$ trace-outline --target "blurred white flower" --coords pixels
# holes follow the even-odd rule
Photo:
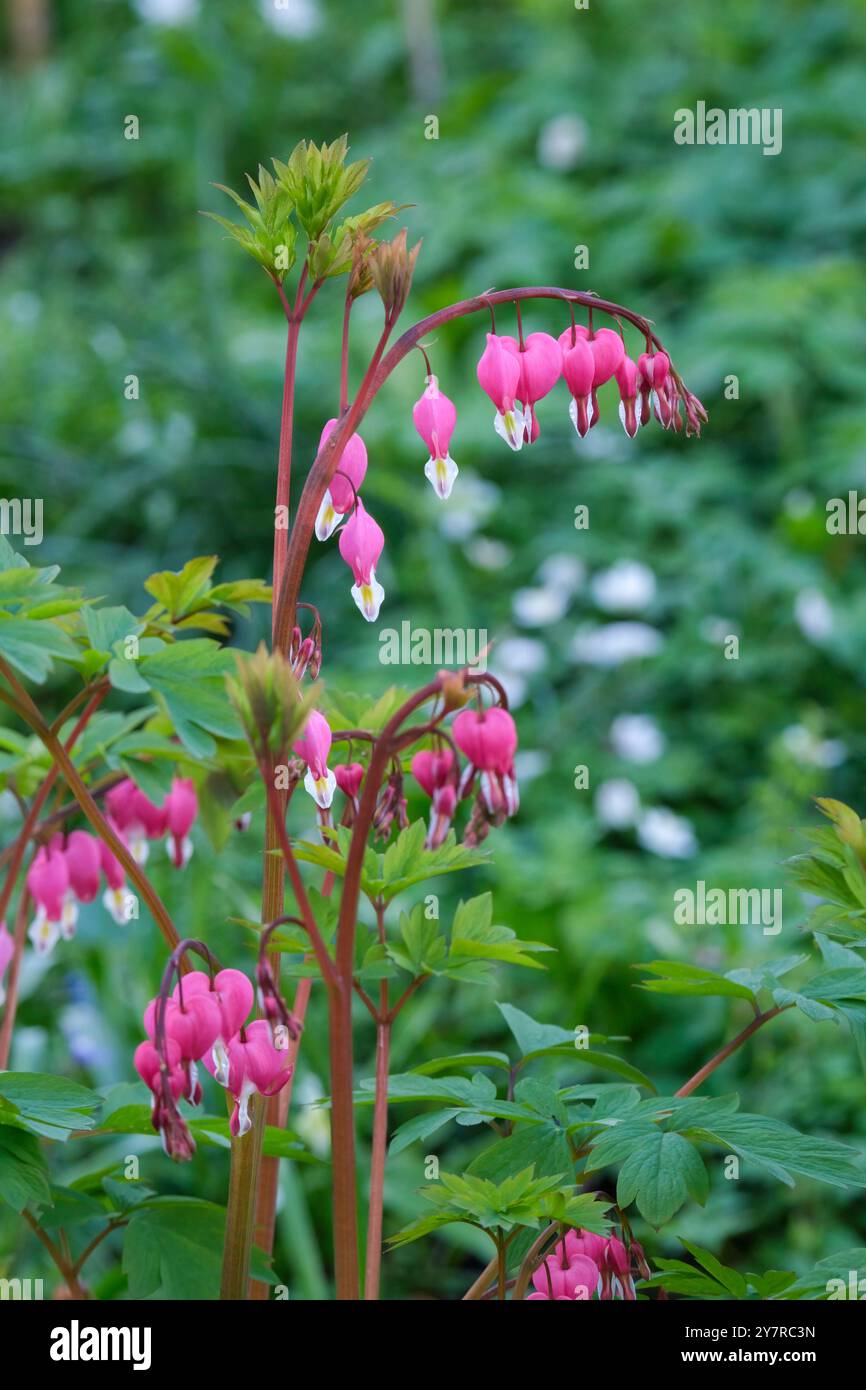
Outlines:
[[[585,565],[578,557],[565,553],[555,553],[546,558],[539,568],[537,576],[542,586],[562,590],[571,594],[577,591],[582,584],[585,576]]]
[[[591,587],[597,605],[605,611],[614,612],[636,611],[645,608],[654,598],[656,587],[655,575],[647,566],[637,561],[621,560],[609,568],[600,572],[593,577]]]
[[[468,541],[465,547],[465,553],[468,560],[479,568],[491,571],[502,569],[508,565],[512,556],[512,551],[505,543],[497,539],[481,536],[477,536]]]
[[[794,519],[801,519],[811,514],[815,504],[813,494],[804,488],[795,488],[786,494],[784,501],[784,507],[787,514]]]
[[[19,290],[12,293],[7,300],[6,306],[9,317],[18,325],[22,327],[29,327],[39,319],[42,311],[42,302],[36,294],[25,290]]]
[[[316,0],[260,0],[260,10],[265,21],[278,33],[289,38],[304,39],[315,33],[321,22],[321,13]]]
[[[457,541],[464,540],[473,535],[496,508],[501,496],[500,489],[494,484],[475,475],[462,471],[458,485],[449,503],[445,505],[428,490],[430,513],[436,515],[440,530],[450,539]]]
[[[842,740],[822,740],[801,724],[787,727],[781,735],[783,743],[787,750],[796,759],[819,767],[830,768],[841,765],[847,759],[848,749]]]
[[[551,759],[549,751],[543,750],[519,749],[515,756],[515,770],[518,782],[525,784],[545,774],[549,768]]]
[[[639,819],[637,833],[639,842],[647,850],[657,855],[668,858],[688,858],[696,853],[698,846],[691,824],[685,819],[678,816],[667,808],[657,807],[646,810]]]
[[[601,626],[580,628],[572,642],[571,651],[576,661],[603,667],[615,667],[627,661],[657,654],[663,644],[663,637],[657,630],[646,624],[638,622],[619,622]]]
[[[796,620],[805,637],[810,641],[817,642],[829,636],[833,628],[833,614],[829,602],[820,591],[813,589],[803,589],[797,595],[795,601],[795,614]]]
[[[507,638],[496,644],[494,650],[495,654],[494,659],[497,671],[503,670],[515,674],[535,674],[547,664],[548,656],[547,648],[544,643],[537,639],[520,636]]]
[[[664,752],[666,743],[663,733],[651,716],[643,714],[623,714],[615,718],[610,727],[609,735],[612,747],[619,757],[637,764],[646,764],[657,760]]]
[[[569,604],[569,594],[563,590],[548,587],[521,588],[515,592],[512,601],[512,608],[515,618],[521,625],[529,627],[542,627],[556,622],[564,616]]]
[[[722,643],[730,636],[738,636],[738,631],[736,625],[726,618],[717,616],[709,616],[702,620],[699,628],[700,634],[706,641],[718,644]]]
[[[566,171],[575,167],[579,161],[587,142],[587,127],[585,121],[578,115],[571,113],[563,113],[547,121],[540,131],[538,142],[538,160],[543,167],[559,171]]]
[[[193,19],[198,14],[198,0],[136,0],[136,7],[141,17],[147,22],[167,26],[183,25]]]
[[[497,667],[497,676],[504,688],[508,699],[509,706],[516,709],[524,703],[528,692],[528,682],[524,676],[516,673],[502,670]]]
[[[640,810],[640,799],[637,789],[631,781],[619,778],[606,780],[597,787],[594,804],[596,816],[601,823],[612,828],[623,828],[633,825],[637,820]]]

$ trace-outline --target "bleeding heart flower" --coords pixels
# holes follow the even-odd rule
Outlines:
[[[196,791],[192,779],[173,778],[171,790],[165,800],[163,809],[165,814],[168,835],[167,846],[175,868],[182,868],[188,863],[193,851],[193,845],[187,834],[198,814],[198,804]]]
[[[69,834],[65,847],[65,856],[71,889],[77,899],[84,903],[92,902],[96,897],[99,889],[101,864],[100,841],[94,836],[83,830],[74,830]]]
[[[250,1098],[257,1093],[266,1096],[274,1095],[290,1080],[294,1066],[289,1062],[287,1052],[274,1047],[270,1026],[266,1020],[259,1019],[246,1026],[227,1046],[228,1067],[226,1088],[234,1095],[236,1103],[230,1122],[230,1132],[236,1137],[247,1133],[252,1126],[248,1110]],[[206,1064],[212,1072],[215,1068],[206,1060]]]
[[[538,437],[539,429],[534,405],[552,390],[562,374],[562,353],[558,341],[545,332],[536,332],[527,336],[522,347],[514,337],[503,337],[501,341],[517,360],[520,368],[520,375],[516,394],[529,418],[525,423],[524,442],[531,443]]]
[[[494,422],[495,431],[516,451],[521,448],[526,430],[531,423],[528,413],[516,408],[515,401],[517,397],[521,374],[519,362],[504,344],[503,339],[493,333],[488,333],[486,348],[477,365],[478,382],[494,404],[497,412]]]
[[[384,536],[381,529],[359,500],[355,511],[340,533],[339,544],[340,554],[352,571],[355,583],[350,592],[359,610],[368,621],[375,621],[378,617],[385,591],[376,579],[375,572],[384,544]]]
[[[320,541],[326,541],[336,528],[344,515],[351,511],[366,474],[368,462],[366,447],[360,435],[355,432],[348,441],[341,455],[337,471],[324,495],[315,524],[315,534]],[[333,417],[326,424],[322,431],[318,447],[318,453],[340,421]]]
[[[610,329],[602,328],[586,339],[594,358],[595,368],[593,385],[596,389],[612,378],[625,356],[625,349],[623,340],[618,333]]]
[[[560,1301],[589,1301],[598,1287],[600,1273],[598,1267],[588,1256],[576,1253],[568,1257],[566,1244],[562,1242],[556,1248],[556,1252],[545,1260],[532,1276],[535,1292],[528,1296],[527,1301],[549,1300]]]
[[[307,764],[304,787],[321,809],[330,808],[336,786],[336,776],[326,765],[333,737],[327,719],[319,712],[313,709],[308,716],[302,737],[293,744],[293,749]]]
[[[425,793],[431,797],[431,811],[430,822],[425,844],[428,849],[437,848],[444,840],[450,827],[457,804],[456,765],[453,752],[447,747],[440,751],[424,750],[414,755],[411,765],[412,774]]]
[[[429,451],[430,456],[424,468],[425,475],[440,498],[445,501],[449,497],[459,470],[450,455],[450,442],[456,423],[456,408],[449,398],[439,390],[437,378],[430,374],[425,390],[413,408],[413,419],[416,429]]]
[[[453,723],[452,732],[455,741],[470,763],[461,782],[460,791],[461,796],[468,790],[476,770],[480,773],[481,791],[486,808],[496,820],[515,814],[520,804],[514,766],[514,756],[517,746],[517,733],[513,718],[504,708],[493,707],[488,709],[467,709],[460,712]]]
[[[620,392],[621,399],[619,409],[620,419],[628,436],[632,438],[636,435],[640,422],[636,408],[636,400],[639,387],[640,373],[637,365],[629,356],[624,356],[614,375]]]
[[[559,342],[562,352],[562,362],[563,374],[572,397],[569,413],[578,435],[582,438],[586,436],[596,416],[596,409],[593,392],[595,369],[595,359],[586,338],[586,329],[581,325],[576,325],[574,335],[570,327],[560,337]]]
[[[336,784],[345,795],[356,804],[358,795],[365,771],[363,764],[355,762],[348,764],[339,764],[334,767],[334,773]]]
[[[103,905],[117,924],[122,925],[129,921],[134,903],[134,896],[127,888],[124,868],[105,842],[100,839],[99,846],[101,867],[106,879],[107,887],[103,894],[102,901]],[[108,817],[109,823],[117,836],[125,843],[125,838],[119,827]]]
[[[166,814],[164,809],[156,806],[136,785],[131,779],[126,779],[107,793],[106,804],[112,819],[123,833],[133,858],[141,865],[147,861],[149,851],[148,840],[164,836],[166,828]]]

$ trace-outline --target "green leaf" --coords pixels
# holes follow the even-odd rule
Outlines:
[[[676,1213],[690,1195],[703,1206],[709,1191],[709,1181],[706,1168],[696,1148],[681,1135],[655,1129],[645,1135],[628,1156],[620,1169],[617,1185],[617,1198],[619,1205],[625,1207],[636,1200],[639,1211],[652,1226],[660,1227]],[[594,1162],[602,1162],[599,1153],[594,1150]]]
[[[35,1073],[0,1072],[0,1123],[15,1126],[41,1136],[62,1141],[68,1139],[70,1131],[90,1129],[94,1124],[93,1112],[102,1104],[102,1099],[97,1093],[75,1082],[49,1074]]]
[[[4,1201],[18,1213],[29,1203],[39,1206],[48,1206],[52,1201],[47,1166],[35,1137],[3,1123],[0,1127],[0,1201]]]
[[[124,1237],[123,1268],[128,1280],[130,1297],[137,1300],[158,1297],[174,1301],[218,1299],[225,1230],[225,1210],[211,1203],[184,1197],[160,1197],[139,1205],[131,1215]],[[261,1252],[254,1252],[253,1271],[256,1278],[276,1282]]]
[[[42,684],[52,669],[55,658],[76,663],[81,654],[74,642],[55,624],[49,620],[41,621],[7,617],[0,620],[0,654],[22,675],[38,684]]]
[[[750,988],[714,971],[689,964],[665,960],[657,960],[634,967],[662,977],[660,979],[640,982],[639,988],[652,992],[672,995],[710,997],[738,997],[753,1001],[754,995]]]

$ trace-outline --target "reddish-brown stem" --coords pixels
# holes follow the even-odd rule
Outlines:
[[[768,1021],[793,1005],[781,1005],[759,1014],[737,1035],[695,1073],[675,1094],[679,1098],[686,1097],[696,1090],[712,1072],[720,1066]]]
[[[9,965],[6,989],[6,999],[2,1027],[0,1031],[0,1072],[7,1069],[18,1003],[18,991],[21,963],[26,942],[29,894],[25,884],[19,899],[13,938],[13,955]]]
[[[363,860],[379,793],[392,753],[392,742],[404,721],[421,705],[439,692],[442,683],[438,677],[406,701],[389,721],[373,745],[347,857],[337,930],[336,968],[339,981],[346,986],[333,998],[330,1025],[332,1110],[331,1115],[334,1183],[333,1188],[337,1298],[357,1299],[359,1291],[357,1259],[357,1215],[353,1094],[353,1060],[351,1008],[356,924]]]
[[[390,1048],[392,1023],[389,1011],[389,987],[387,979],[380,982],[376,1029],[375,1093],[372,1142],[371,1152],[364,1294],[366,1301],[379,1299],[382,1249],[384,1187],[387,1148],[387,1122]],[[375,904],[379,942],[385,945],[386,933],[383,902],[379,899]]]
[[[340,383],[340,404],[339,408],[341,416],[348,407],[348,368],[350,319],[353,302],[352,296],[347,292],[345,301],[342,328]]]
[[[74,1299],[83,1300],[87,1298],[87,1292],[78,1281],[76,1269],[67,1258],[62,1250],[55,1244],[28,1210],[24,1209],[21,1214],[26,1223],[43,1246],[49,1255],[67,1286],[69,1292]]]

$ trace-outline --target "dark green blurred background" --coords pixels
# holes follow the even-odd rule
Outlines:
[[[444,328],[432,348],[433,366],[460,413],[452,451],[462,473],[445,508],[425,482],[410,410],[424,383],[421,359],[402,364],[362,427],[371,458],[364,498],[385,529],[383,626],[474,626],[499,639],[493,662],[514,695],[523,753],[523,808],[517,823],[492,838],[496,862],[462,891],[494,887],[497,919],[559,949],[549,973],[503,972],[493,993],[429,987],[406,1014],[394,1048],[396,1069],[472,1044],[503,1045],[494,997],[508,999],[546,1021],[632,1036],[625,1055],[674,1088],[743,1023],[737,1001],[665,1001],[636,991],[631,963],[663,955],[727,969],[796,950],[803,904],[787,889],[784,932],[674,926],[672,893],[679,886],[780,887],[815,793],[838,795],[865,811],[863,539],[826,533],[826,499],[866,485],[864,178],[866,11],[856,3],[591,3],[581,12],[567,0],[368,0],[136,0],[8,0],[0,108],[0,491],[45,499],[45,539],[27,558],[63,564],[66,579],[141,610],[143,578],[198,553],[220,553],[223,578],[268,574],[285,324],[268,281],[198,210],[228,211],[212,181],[241,187],[244,173],[305,137],[328,141],[348,129],[354,156],[374,156],[368,199],[413,204],[401,219],[424,244],[405,322],[493,285],[558,284],[593,290],[648,315],[711,416],[701,441],[667,437],[656,426],[627,441],[608,387],[592,438],[576,441],[561,387],[540,408],[541,440],[515,456],[494,435],[474,371],[487,326],[480,317]],[[29,963],[14,1065],[71,1071],[100,1084],[132,1077],[130,1050],[159,966],[159,943],[92,912],[45,968]],[[864,1202],[805,1181],[793,1192],[758,1182],[726,1183],[717,1164],[707,1211],[690,1206],[673,1225],[741,1269],[804,1268],[866,1235]],[[744,1104],[808,1129],[866,1142],[862,1077],[848,1036],[795,1015],[775,1023],[714,1079],[717,1092],[740,1087]],[[427,672],[379,665],[377,634],[355,611],[334,542],[317,549],[304,588],[323,610],[327,681],[353,689],[423,681]],[[188,879],[157,878],[194,927],[242,960],[224,916],[256,913],[258,827],[216,856],[200,833]],[[324,1292],[329,1248],[326,1168],[286,1172],[276,1268],[299,1298]],[[296,484],[337,401],[340,290],[323,290],[301,338]],[[674,110],[696,104],[783,108],[783,151],[674,145]],[[385,1259],[386,1296],[458,1296],[472,1276],[464,1254],[443,1241]],[[180,1174],[144,1143],[143,1174],[157,1185],[223,1198],[227,1165],[213,1151]],[[390,1168],[386,1231],[417,1210],[423,1157],[414,1147]],[[320,1094],[327,1077],[322,1016],[315,1011],[304,1042],[296,1099]],[[371,294],[356,312],[354,380],[379,331],[380,309]],[[459,1130],[438,1144],[443,1167],[456,1167],[478,1149],[477,1131]],[[526,327],[560,332],[568,320],[551,304],[526,311]],[[297,1128],[325,1144],[324,1115],[294,1107]],[[117,1259],[105,1249],[101,1291],[123,1292]],[[650,1256],[678,1248],[669,1233],[646,1240]],[[250,646],[265,629],[263,615],[237,636]],[[576,505],[590,506],[589,531],[573,529]],[[123,398],[127,374],[140,376],[140,400]],[[124,117],[139,117],[140,140],[124,140]],[[575,246],[589,247],[590,270],[574,270]],[[574,790],[576,765],[589,767],[590,790]],[[439,140],[424,139],[426,116],[439,117]],[[740,636],[739,659],[724,659],[729,634]],[[443,884],[443,912],[460,887]]]

